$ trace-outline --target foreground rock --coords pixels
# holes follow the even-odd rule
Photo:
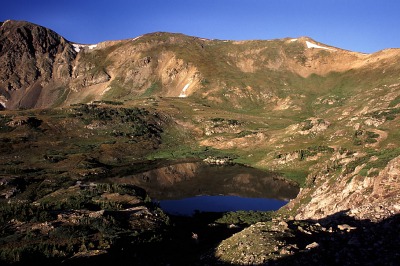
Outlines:
[[[370,168],[370,174],[373,171],[378,174],[364,176],[360,174],[361,170],[371,164],[377,165],[379,158],[365,156],[356,158],[346,164],[343,162],[349,159],[349,157],[338,159],[338,164],[344,165],[342,172],[338,177],[328,173],[318,172],[314,173],[312,178],[313,182],[310,187],[302,190],[297,199],[289,204],[288,208],[297,211],[296,219],[320,219],[339,212],[346,212],[348,215],[357,219],[368,219],[374,221],[380,221],[391,216],[399,213],[400,209],[400,157],[397,157],[388,162],[385,168],[381,170]],[[362,159],[366,163],[357,165],[353,170],[350,166],[351,162]],[[299,205],[300,200],[305,201],[307,197],[311,200],[305,204]],[[331,179],[335,179],[334,184]]]
[[[357,220],[341,213],[320,220],[312,221],[284,220],[278,219],[265,223],[258,223],[222,242],[215,251],[216,264],[251,265],[396,265],[400,259],[400,253],[398,248],[400,244],[400,239],[398,235],[400,216],[396,215],[378,222],[372,222],[368,220]]]

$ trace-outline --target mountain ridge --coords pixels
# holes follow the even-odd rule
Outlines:
[[[107,41],[96,44],[78,44],[67,40],[53,31],[32,23],[20,21],[8,21],[2,24],[1,43],[2,70],[0,74],[0,89],[2,105],[12,109],[23,108],[59,106],[95,100],[124,100],[149,96],[183,97],[192,95],[214,98],[216,103],[221,102],[221,86],[237,87],[241,90],[247,87],[233,77],[243,75],[246,84],[258,94],[253,97],[260,98],[265,91],[276,96],[277,92],[262,88],[269,82],[268,75],[286,72],[290,75],[299,75],[304,78],[314,74],[323,76],[335,72],[345,72],[350,70],[372,67],[376,64],[391,64],[400,54],[399,50],[393,49],[385,50],[372,54],[364,54],[345,50],[320,43],[308,37],[261,40],[233,41],[223,40],[212,40],[190,36],[179,33],[155,32],[129,39],[117,41]],[[37,45],[33,47],[28,45],[33,37]],[[273,85],[278,91],[283,89],[278,85]],[[16,47],[10,43],[20,43]]]
[[[99,42],[91,43],[82,43],[71,40],[65,39],[72,43],[83,45],[97,45],[95,44],[114,42],[129,40],[134,40],[139,38],[143,36],[155,34],[164,34],[179,35],[203,40],[214,41],[221,41],[238,42],[238,43],[242,42],[263,41],[286,40],[301,39],[310,40],[320,45],[323,45],[342,50],[362,54],[367,54],[369,55],[381,52],[387,50],[400,49],[395,47],[388,48],[384,48],[375,52],[369,53],[355,51],[338,47],[339,46],[334,46],[322,43],[313,38],[309,36],[304,35],[295,37],[291,37],[291,36],[279,38],[269,39],[246,39],[240,40],[228,39],[208,38],[199,36],[189,35],[184,33],[176,32],[157,31],[153,32],[149,32],[138,36],[122,39],[112,40],[104,40]],[[48,27],[43,26],[39,24],[23,20],[16,20],[8,19],[0,22],[0,26],[6,22],[19,23],[29,24],[48,29],[56,33],[56,32],[52,30]]]

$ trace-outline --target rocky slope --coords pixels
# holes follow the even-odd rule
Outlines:
[[[365,163],[358,164],[354,169],[350,169],[351,162],[348,163],[341,174],[327,178],[327,173],[323,174],[319,171],[312,176],[312,184],[308,184],[307,188],[303,189],[295,201],[292,202],[286,207],[296,209],[296,219],[320,219],[341,212],[360,220],[380,221],[400,212],[400,184],[398,179],[400,178],[400,157],[398,156],[389,161],[383,169],[373,168],[369,168],[366,176],[361,173],[369,163],[374,163],[380,158],[371,156],[365,159]],[[310,199],[306,204],[302,204],[297,210],[296,205],[307,197]],[[343,158],[342,162],[347,159]]]

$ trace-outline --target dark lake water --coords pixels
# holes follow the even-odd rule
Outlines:
[[[178,215],[191,215],[197,211],[208,212],[218,212],[237,211],[241,210],[248,211],[267,211],[276,210],[287,204],[287,201],[283,200],[264,198],[252,198],[237,196],[224,196],[226,195],[214,196],[205,195],[199,196],[175,200],[163,200],[159,202],[162,209],[169,214]]]
[[[219,212],[243,210],[265,211],[276,210],[283,206],[291,199],[295,198],[299,191],[298,187],[291,184],[284,180],[276,173],[263,171],[241,165],[233,165],[219,166],[206,164],[202,162],[182,162],[159,167],[142,173],[109,179],[113,182],[133,184],[143,188],[147,191],[151,198],[158,202],[163,210],[168,213],[173,214],[191,215],[196,211],[202,211]]]

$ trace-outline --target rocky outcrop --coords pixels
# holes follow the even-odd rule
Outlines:
[[[215,165],[226,165],[234,163],[232,162],[232,158],[226,157],[221,158],[215,157],[208,157],[203,160],[203,161],[208,164]]]
[[[330,125],[330,123],[329,122],[324,120],[325,119],[317,118],[311,118],[303,122],[299,125],[299,131],[298,133],[302,135],[316,134],[325,131]]]
[[[103,83],[110,81],[111,77],[105,70],[101,70],[91,74],[87,74],[84,70],[82,74],[76,74],[75,72],[75,78],[73,82],[70,86],[70,88],[74,91],[78,91],[86,87],[87,87]]]
[[[345,211],[351,216],[360,219],[381,220],[400,213],[400,187],[399,183],[400,173],[400,157],[396,157],[388,163],[386,167],[380,171],[376,176],[372,174],[365,176],[359,174],[360,170],[363,169],[363,164],[359,165],[350,173],[343,173],[337,177],[324,173],[322,173],[310,176],[313,180],[314,185],[303,189],[295,201],[291,202],[287,208],[294,208],[299,201],[309,198],[309,202],[300,206],[297,210],[296,219],[319,219],[336,213]],[[374,170],[369,171],[371,174]],[[331,181],[335,178],[335,182]]]

